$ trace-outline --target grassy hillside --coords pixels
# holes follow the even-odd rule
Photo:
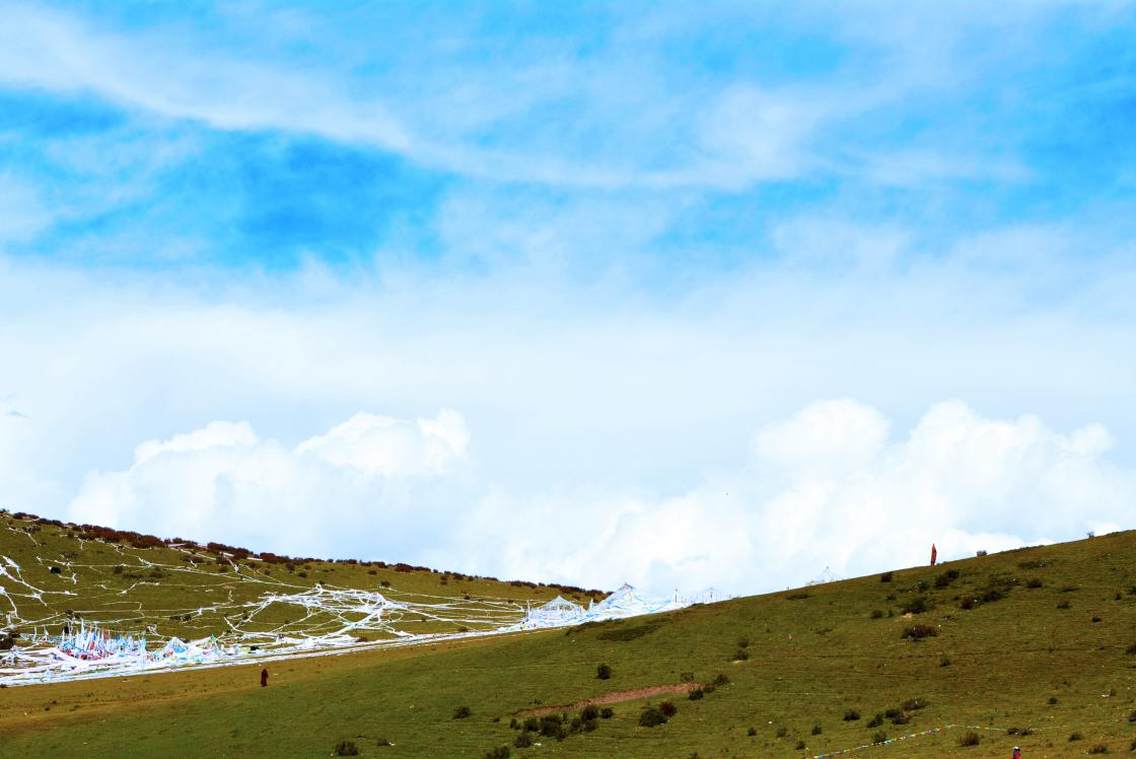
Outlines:
[[[511,756],[684,757],[813,755],[941,728],[939,732],[867,749],[862,755],[900,757],[1007,756],[1016,742],[1029,758],[1127,752],[1136,736],[1136,534],[1130,532],[1002,554],[691,608],[668,615],[506,637],[284,662],[274,666],[270,688],[257,688],[256,668],[242,667],[0,690],[0,755],[25,757],[110,756],[327,757],[339,741],[350,740],[365,757],[483,756],[496,747],[511,746]],[[525,711],[605,696],[614,696],[613,715],[572,729],[572,708],[561,739],[528,734],[540,747],[515,748]],[[689,682],[686,687],[719,683],[696,701],[680,694],[619,701],[621,691]],[[644,707],[671,700],[678,711],[660,727],[639,726]],[[599,664],[610,666],[611,678],[597,679]],[[971,731],[980,743],[960,745]],[[466,706],[470,716],[454,718]]]
[[[515,620],[516,614],[497,601],[544,602],[560,593],[580,601],[604,595],[597,591],[498,580],[385,562],[329,561],[252,553],[244,548],[156,537],[98,527],[65,524],[28,515],[0,512],[0,565],[10,576],[0,575],[0,587],[7,589],[8,599],[0,599],[0,628],[18,618],[25,635],[32,626],[58,632],[68,621],[81,618],[120,632],[198,638],[221,633],[239,625],[243,630],[314,634],[334,626],[336,621],[322,612],[279,603],[252,610],[249,605],[269,593],[297,593],[316,586],[373,590],[399,601],[431,603],[441,596],[469,601],[449,615],[406,615],[397,621],[399,629],[411,633],[442,633],[501,626],[501,619]],[[18,572],[7,565],[4,556],[19,566]],[[384,634],[367,633],[376,640]]]

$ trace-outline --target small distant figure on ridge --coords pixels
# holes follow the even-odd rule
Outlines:
[[[260,683],[261,687],[267,687],[269,674],[267,668],[263,668],[260,674]]]
[[[1022,754],[1020,749],[1018,746],[1014,746],[1012,753],[1012,759],[1021,759]]]
[[[934,543],[933,543],[931,548],[930,565],[935,566],[937,562],[937,549]]]

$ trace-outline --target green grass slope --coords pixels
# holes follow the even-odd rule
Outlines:
[[[0,755],[25,757],[116,756],[327,757],[339,741],[350,740],[364,757],[480,757],[507,745],[511,756],[661,757],[792,757],[820,754],[919,733],[926,735],[864,749],[853,755],[910,757],[1005,756],[1018,743],[1027,757],[1081,756],[1100,751],[1127,752],[1136,736],[1136,534],[1130,532],[892,573],[888,581],[876,576],[696,607],[666,615],[554,631],[278,663],[269,688],[257,688],[256,670],[245,667],[0,690]],[[568,709],[562,737],[523,730],[523,711],[606,696],[614,697],[613,716],[571,726],[581,709]],[[718,685],[697,700],[677,695],[619,700],[618,693],[687,681]],[[670,699],[678,709],[664,725],[641,727],[643,709]],[[610,665],[610,679],[596,679],[598,664]],[[978,745],[962,746],[968,732],[976,734]],[[469,717],[454,718],[458,707],[469,707]],[[922,625],[924,638],[904,635]]]
[[[336,619],[289,604],[274,604],[250,614],[249,604],[269,593],[284,594],[302,592],[316,586],[373,590],[399,601],[434,603],[445,597],[470,601],[448,615],[405,615],[397,621],[399,630],[411,633],[452,633],[465,629],[493,629],[517,617],[498,601],[541,603],[561,594],[586,604],[588,597],[602,598],[600,591],[512,582],[384,562],[326,561],[252,553],[242,548],[159,538],[97,527],[73,525],[0,511],[0,567],[10,574],[0,579],[7,598],[0,598],[0,628],[16,627],[26,634],[34,627],[57,633],[68,621],[81,618],[118,632],[190,639],[222,633],[236,626],[251,632],[272,630],[280,634],[317,634],[338,627]],[[5,556],[20,567],[18,573],[3,561]],[[390,635],[368,633],[376,640]]]

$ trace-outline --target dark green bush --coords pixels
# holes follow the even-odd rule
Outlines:
[[[757,731],[756,728],[752,726],[748,728],[747,732],[747,736],[752,737],[757,735]]]
[[[866,723],[866,728],[873,728],[880,727],[883,723],[884,719],[884,715],[881,713],[877,713],[873,718]]]
[[[640,715],[638,723],[641,726],[650,728],[667,723],[667,717],[658,709],[651,707],[646,707]]]
[[[905,628],[901,637],[915,641],[921,640],[930,637],[936,637],[938,634],[938,630],[935,626],[919,624],[911,626]]]
[[[813,726],[811,731],[811,735],[820,735],[823,731],[821,725],[817,724]]]
[[[611,667],[605,663],[597,666],[597,673],[596,675],[597,679],[605,680],[610,678],[612,673]]]
[[[594,705],[589,704],[583,708],[580,715],[583,720],[595,720],[599,715],[599,709]]]
[[[470,707],[463,705],[455,708],[452,717],[454,719],[464,719],[469,717],[472,713]]]
[[[355,743],[351,741],[344,740],[336,744],[334,750],[336,756],[355,756],[359,755],[359,750]]]
[[[505,745],[503,745],[487,751],[484,755],[485,759],[508,759],[511,755],[511,751],[509,747]]]
[[[1071,742],[1079,741],[1083,740],[1083,735],[1079,732],[1074,731],[1068,738],[1068,741]]]
[[[601,710],[600,715],[602,719],[611,719],[614,715],[614,710],[609,707],[605,707]]]
[[[738,649],[734,654],[731,661],[744,661],[749,659],[749,652],[745,649]]]
[[[522,732],[515,737],[514,746],[517,748],[527,748],[532,746],[533,741],[528,732]]]
[[[959,737],[959,745],[962,747],[976,746],[980,744],[981,738],[977,732],[973,731],[968,731]]]
[[[919,595],[907,602],[902,608],[902,613],[918,614],[926,612],[929,608],[927,600],[925,596]]]
[[[701,700],[704,696],[704,691],[700,688],[695,688],[689,691],[689,700]]]
[[[916,711],[925,708],[928,704],[927,700],[917,697],[904,701],[901,708],[906,711]]]
[[[873,744],[881,744],[887,741],[887,736],[886,732],[882,731],[878,731],[873,735],[872,740]]]
[[[1087,754],[1105,754],[1109,753],[1109,749],[1107,745],[1102,743],[1098,743],[1093,746],[1088,750]]]
[[[890,583],[893,578],[893,571],[888,571],[881,573],[880,577],[880,581],[884,583]]]
[[[714,678],[713,683],[714,685],[720,687],[729,684],[730,680],[728,676],[723,673],[720,673]]]
[[[677,707],[672,701],[665,701],[660,704],[659,709],[667,718],[673,717],[678,711]]]
[[[855,721],[860,719],[860,714],[857,710],[853,709],[849,709],[844,712],[843,719],[845,721]]]

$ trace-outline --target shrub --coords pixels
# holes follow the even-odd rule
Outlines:
[[[804,750],[806,747],[806,742],[803,740],[799,740],[795,748],[799,751]]]
[[[880,577],[880,581],[884,583],[888,583],[892,582],[893,576],[893,571],[889,571],[881,573]]]
[[[614,715],[614,710],[609,707],[605,707],[601,710],[600,715],[602,719],[611,719]]]
[[[536,732],[540,730],[541,726],[541,722],[536,716],[526,718],[523,724],[523,730],[526,731]]]
[[[788,728],[785,726],[779,726],[776,732],[776,738],[785,738],[788,734]]]
[[[1136,643],[1132,643],[1125,650],[1126,655],[1136,655]]]
[[[963,610],[969,610],[973,609],[977,602],[975,598],[971,596],[965,596],[960,602],[960,608]]]
[[[793,593],[788,594],[785,598],[792,601],[799,600],[803,600],[812,596],[809,593],[804,591],[798,591]]]
[[[1028,736],[1033,734],[1032,729],[1027,727],[1012,727],[1007,730],[1007,734],[1012,735]]]
[[[902,607],[903,613],[918,614],[926,612],[928,609],[927,599],[923,596],[916,596]]]
[[[582,710],[580,715],[583,720],[595,720],[599,715],[599,709],[593,705],[587,705]]]
[[[388,747],[394,745],[389,739],[385,738],[378,738],[375,744],[379,747]]]
[[[911,717],[904,712],[896,710],[899,713],[889,717],[893,725],[902,725],[907,724],[911,721]]]
[[[354,742],[345,740],[337,743],[334,750],[336,756],[357,756],[359,752],[358,748]]]
[[[704,696],[704,691],[700,688],[695,688],[690,690],[688,698],[691,700],[701,700]]]
[[[683,682],[693,682],[694,678],[694,673],[690,671],[680,673],[680,680]]]
[[[901,637],[915,641],[930,637],[935,637],[939,634],[936,627],[929,625],[920,624],[911,626],[905,628]]]
[[[1068,742],[1073,742],[1083,740],[1083,736],[1080,732],[1072,732],[1068,738]]]
[[[876,609],[871,612],[870,617],[873,619],[879,619],[884,617],[885,613],[880,609]]]
[[[719,673],[713,680],[713,684],[716,686],[723,686],[729,684],[730,680],[728,676],[723,673]]]
[[[540,718],[540,734],[546,737],[559,737],[564,731],[560,715],[546,715]]]
[[[1050,696],[1046,702],[1050,705],[1054,705],[1058,703],[1058,699],[1054,696]]]
[[[942,655],[940,659],[940,667],[946,667],[951,666],[952,662],[950,658],[946,655]]]
[[[917,697],[904,701],[901,708],[906,711],[916,711],[925,708],[928,704],[927,700]]]
[[[757,735],[757,731],[756,728],[752,726],[748,728],[747,732],[747,736],[752,737]]]
[[[1030,578],[1026,583],[1026,587],[1031,589],[1035,589],[1043,587],[1044,583],[1040,578]]]
[[[745,649],[738,649],[734,654],[731,661],[744,661],[749,659],[749,652]]]
[[[646,707],[640,715],[638,724],[643,727],[653,728],[653,727],[665,724],[668,718],[658,709],[651,707]]]
[[[1091,619],[1091,623],[1095,624],[1101,622],[1101,617],[1094,615]]]
[[[597,666],[597,673],[596,675],[597,679],[606,680],[610,678],[612,671],[610,666],[606,664],[601,664]]]
[[[883,723],[884,719],[884,715],[881,713],[877,713],[871,720],[866,723],[866,727],[871,728],[880,727]]]
[[[533,741],[528,732],[522,732],[515,737],[514,746],[517,748],[527,748],[532,746]]]
[[[811,731],[811,735],[819,735],[823,733],[821,725],[817,724],[813,726]]]
[[[959,737],[959,745],[962,747],[976,746],[980,744],[981,738],[977,732],[973,731],[968,731]]]
[[[873,744],[881,744],[887,741],[887,736],[886,732],[882,731],[878,731],[873,735],[872,740]]]
[[[861,715],[857,710],[853,709],[849,709],[844,712],[843,719],[845,721],[854,721],[859,720]]]
[[[942,589],[947,587],[959,577],[959,571],[953,568],[940,574],[935,578],[934,585],[937,589]]]
[[[486,752],[484,756],[487,759],[507,759],[511,756],[511,751],[509,747],[505,745],[503,745]]]
[[[1129,722],[1136,723],[1136,710],[1133,711],[1129,713],[1128,720]]]
[[[586,732],[591,732],[597,729],[598,723],[596,719],[589,719],[583,721],[583,730]]]
[[[470,707],[463,705],[454,709],[453,715],[452,719],[464,719],[469,717],[472,713]]]
[[[1088,750],[1087,754],[1105,754],[1109,753],[1109,749],[1107,745],[1102,743],[1098,743],[1093,746]]]
[[[674,716],[677,712],[677,707],[672,701],[665,701],[660,704],[659,710],[663,713],[663,715],[669,718]]]
[[[1057,609],[1066,610],[1071,608],[1071,603],[1067,600],[1061,600],[1056,606]]]

